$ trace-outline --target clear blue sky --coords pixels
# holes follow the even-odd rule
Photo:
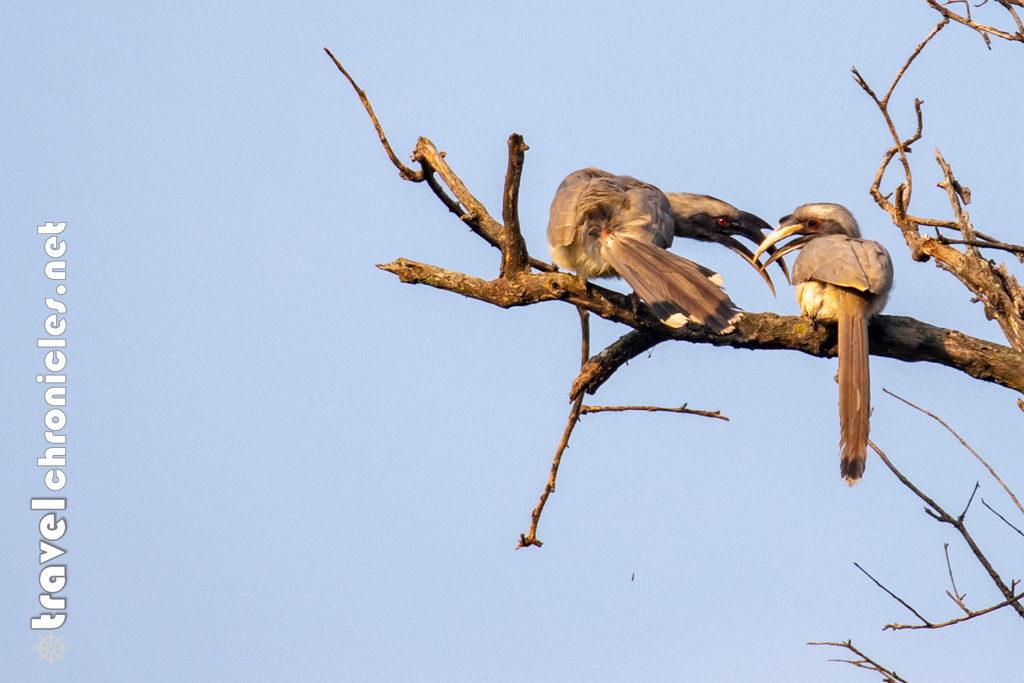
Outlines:
[[[913,682],[1019,678],[1020,619],[1007,610],[942,632],[881,632],[884,624],[913,618],[853,567],[856,561],[934,620],[953,618],[942,543],[948,542],[958,586],[976,609],[1002,600],[954,533],[935,524],[872,454],[863,483],[849,491],[838,476],[835,360],[667,343],[631,363],[600,391],[594,402],[681,405],[724,412],[731,422],[676,415],[596,415],[583,418],[541,523],[542,549],[513,550],[545,482],[578,360],[577,312],[557,302],[510,312],[396,279],[373,266],[401,256],[492,278],[497,257],[420,186],[400,181],[352,91],[321,50],[328,45],[367,91],[399,155],[407,158],[420,134],[433,140],[469,186],[498,216],[508,134],[521,132],[529,143],[520,208],[529,247],[544,259],[547,207],[562,176],[591,164],[675,190],[713,193],[772,222],[805,201],[843,202],[895,256],[897,275],[888,311],[1002,342],[998,328],[950,275],[910,260],[897,230],[866,191],[889,140],[881,116],[849,76],[853,64],[880,90],[938,19],[924,2],[501,3],[381,1],[374,3],[7,3],[0,11],[0,393],[0,679],[15,681],[355,681],[371,683],[514,681],[873,681],[807,641],[848,639]],[[975,195],[970,214],[979,230],[1019,244],[1024,50],[951,26],[924,52],[893,100],[899,126],[913,126],[913,97],[925,100],[925,136],[914,153],[917,215],[949,215],[932,154],[937,145]],[[873,438],[923,487],[957,511],[980,479],[985,500],[1008,516],[1011,505],[951,435],[881,392],[883,386],[943,416],[1024,494],[1024,419],[1011,392],[937,366],[873,359]],[[42,352],[35,347],[53,293],[36,224],[67,221],[68,393],[68,619],[63,663],[36,662],[38,516],[27,502],[42,493]],[[723,272],[731,296],[747,310],[798,311],[790,288],[773,300],[754,272],[725,251],[679,243],[678,250]],[[979,505],[968,518],[1007,578],[1021,578],[1021,541]],[[595,349],[625,331],[597,320]]]

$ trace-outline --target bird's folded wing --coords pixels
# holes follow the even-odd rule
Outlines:
[[[862,268],[868,280],[868,291],[875,294],[885,294],[892,288],[894,271],[891,258],[884,246],[877,242],[869,240],[855,240],[853,247],[856,252]]]
[[[793,282],[797,284],[806,281],[813,280],[862,291],[876,291],[872,285],[880,283],[885,277],[879,270],[882,265],[878,250],[864,246],[875,245],[885,254],[884,248],[874,242],[852,238],[842,235],[827,235],[810,240],[803,248],[793,267]],[[888,277],[891,285],[891,262]]]
[[[654,186],[629,178],[633,183],[627,188],[628,204],[629,210],[622,215],[623,221],[619,229],[624,233],[642,241],[664,248],[670,247],[674,238],[675,222],[668,199],[662,191]]]
[[[549,244],[553,247],[562,247],[570,245],[574,240],[579,219],[579,203],[591,180],[603,173],[597,169],[584,169],[575,172],[566,177],[559,186],[551,205],[547,237]]]

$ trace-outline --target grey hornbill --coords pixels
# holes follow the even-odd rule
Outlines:
[[[792,279],[803,315],[815,321],[838,322],[839,393],[841,473],[850,487],[860,480],[864,472],[869,431],[870,396],[868,320],[884,308],[893,283],[893,266],[888,252],[879,242],[861,239],[858,224],[850,212],[839,204],[819,203],[800,206],[794,213],[781,219],[779,227],[766,238],[754,255],[759,255],[784,238],[794,235],[802,235],[779,249],[765,262],[764,267],[791,251],[802,249],[792,268]]]
[[[547,235],[553,260],[561,267],[575,272],[584,279],[621,276],[666,325],[680,327],[691,321],[704,324],[719,333],[728,332],[739,316],[739,309],[721,288],[722,278],[717,273],[668,251],[675,236],[720,243],[741,255],[756,268],[775,293],[771,279],[745,246],[731,236],[740,235],[759,245],[766,238],[762,231],[772,229],[763,220],[712,197],[685,193],[664,193],[656,187],[628,176],[617,176],[595,168],[588,168],[571,173],[561,183],[552,202]],[[786,272],[785,263],[779,259],[779,266]]]

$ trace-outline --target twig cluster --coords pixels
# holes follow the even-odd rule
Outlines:
[[[879,97],[856,68],[852,69],[856,83],[872,98],[882,115],[895,144],[884,153],[870,191],[877,204],[890,215],[893,222],[902,232],[914,260],[924,262],[934,258],[937,265],[957,278],[974,294],[974,300],[983,302],[986,318],[997,321],[1012,348],[1024,352],[1024,290],[1003,264],[998,265],[982,256],[980,249],[993,249],[1013,253],[1024,262],[1024,247],[1007,243],[976,231],[965,208],[971,201],[971,191],[956,179],[950,166],[937,148],[934,154],[945,178],[937,185],[947,192],[955,220],[946,220],[913,216],[909,212],[913,187],[912,172],[908,157],[913,145],[921,139],[923,130],[922,101],[915,98],[916,131],[904,140],[898,132],[889,111],[890,99],[907,70],[929,42],[953,20],[976,29],[989,41],[988,35],[1024,42],[1024,30],[1012,35],[974,22],[968,14],[964,18],[934,0],[925,0],[943,15],[943,19],[916,48],[897,73],[884,96]],[[896,156],[900,161],[904,178],[892,193],[885,195],[880,188],[886,170]],[[999,0],[1020,26],[1020,20],[1012,6],[1020,0]],[[956,230],[960,235],[960,239],[951,239],[940,234],[939,229]],[[935,236],[921,235],[920,226],[934,227]],[[953,245],[963,245],[965,250],[956,249]]]

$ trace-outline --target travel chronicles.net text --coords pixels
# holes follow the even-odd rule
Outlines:
[[[39,575],[39,584],[43,592],[39,596],[39,603],[44,611],[30,620],[31,630],[53,630],[62,627],[66,620],[67,598],[56,596],[66,587],[67,569],[64,559],[59,565],[53,562],[65,556],[66,550],[57,544],[65,534],[67,526],[63,512],[67,509],[65,465],[67,455],[66,434],[62,433],[66,425],[66,324],[67,307],[60,299],[48,295],[44,302],[49,312],[43,324],[47,337],[37,339],[37,348],[42,349],[45,372],[36,376],[36,382],[44,386],[43,396],[47,409],[43,419],[45,444],[43,457],[37,457],[37,467],[47,468],[42,479],[47,491],[31,499],[31,510],[44,512],[39,521],[39,564],[43,566]],[[37,226],[37,234],[47,236],[42,246],[48,259],[43,271],[50,281],[59,281],[55,288],[56,295],[62,297],[66,294],[66,263],[64,259],[67,243],[58,237],[67,225],[62,222]],[[53,492],[63,497],[52,497]]]

